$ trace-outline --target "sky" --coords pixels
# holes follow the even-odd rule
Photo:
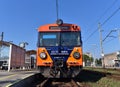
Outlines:
[[[106,36],[110,33],[111,30],[120,29],[120,0],[58,0],[58,10],[59,18],[63,20],[65,23],[69,23],[76,24],[81,27],[82,38],[83,44],[83,52],[91,52],[96,57],[100,57],[101,52],[100,49],[100,40],[98,27],[98,23],[101,23],[102,37],[105,41],[103,43],[103,48],[104,54],[106,54],[119,51],[120,49],[120,41],[118,38],[118,34],[119,36],[118,30],[115,32],[111,32],[111,34],[105,39]],[[57,18],[56,15],[56,0],[0,0],[0,35],[3,31],[4,33],[4,41],[13,41],[14,44],[19,45],[20,42],[27,42],[29,43],[26,47],[27,50],[36,50],[37,46],[37,35],[38,37],[37,28],[40,26],[46,24],[55,23]]]

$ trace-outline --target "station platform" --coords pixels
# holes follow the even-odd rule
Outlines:
[[[21,70],[16,70],[8,72],[9,71],[0,70],[0,87],[10,87],[8,86],[19,81],[32,75],[39,72],[40,71],[34,70],[23,70],[25,71]]]

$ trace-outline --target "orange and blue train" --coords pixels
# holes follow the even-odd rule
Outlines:
[[[61,78],[76,77],[80,72],[83,66],[83,61],[82,54],[83,56],[82,49],[81,31],[81,30],[79,26],[75,24],[62,23],[64,22],[60,19],[59,19],[53,24],[49,24],[43,25],[38,28],[38,38],[37,49],[37,53],[36,64],[38,68],[43,75],[49,75],[55,77],[59,76]]]

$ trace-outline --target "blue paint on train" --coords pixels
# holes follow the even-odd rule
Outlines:
[[[62,59],[64,62],[67,61],[68,58],[74,47],[70,46],[69,47],[65,46],[53,46],[49,47],[45,47],[47,50],[52,59],[53,60],[57,60]]]

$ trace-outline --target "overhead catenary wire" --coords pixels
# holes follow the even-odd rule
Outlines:
[[[114,0],[114,2],[109,6],[111,7],[108,7],[105,11],[98,19],[99,20],[96,20],[95,24],[97,22],[98,23],[103,16],[115,5],[118,0]],[[89,39],[90,38],[98,31],[98,28],[92,32],[85,41],[86,43]],[[112,15],[104,21],[101,25],[102,27],[111,17],[111,16],[115,16],[113,15],[117,13],[116,12],[120,7],[112,14]]]
[[[112,16],[110,16],[100,25],[103,26],[107,21],[108,23],[108,19],[109,21],[120,9],[120,7],[116,9],[111,15]]]
[[[101,25],[101,26],[105,25],[116,13],[120,10],[120,7],[119,7],[106,19]],[[98,31],[98,27],[94,32],[89,35],[89,36],[85,41],[85,42],[89,40],[89,38],[90,38]]]
[[[111,39],[105,42],[104,44],[106,44],[114,40],[115,40],[115,38],[111,38]]]
[[[116,4],[118,0],[116,0],[109,6],[111,7],[108,7],[105,11],[99,18],[96,22],[98,23],[100,20],[101,19],[102,19],[107,12]]]
[[[113,32],[116,32],[116,30],[111,30],[107,36],[102,40],[104,42],[109,36],[110,38],[110,34]]]

